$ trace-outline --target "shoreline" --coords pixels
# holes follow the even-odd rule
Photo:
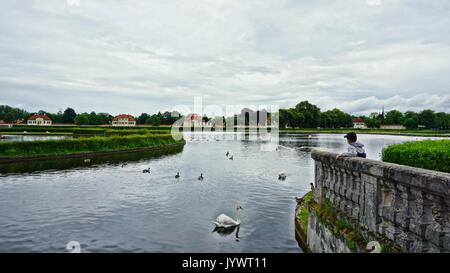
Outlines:
[[[433,133],[407,132],[409,131],[403,132],[392,132],[376,131],[372,132],[368,131],[353,130],[355,133],[360,134],[384,135],[402,136],[406,136],[429,137],[450,137],[450,133]],[[345,134],[351,131],[352,131],[352,129],[344,130],[330,131],[312,130],[290,130],[281,129],[279,130],[280,134]]]
[[[165,149],[170,149],[168,150],[185,147],[185,141],[180,143],[158,145],[146,147],[128,149],[110,150],[106,151],[84,152],[72,153],[66,154],[44,155],[25,156],[11,157],[5,157],[0,156],[0,164],[8,164],[20,162],[26,162],[46,160],[71,159],[69,158],[83,158],[100,156],[121,154],[134,153],[155,151],[159,151]]]

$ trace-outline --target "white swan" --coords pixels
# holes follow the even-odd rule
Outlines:
[[[241,225],[240,224],[240,218],[239,211],[242,210],[242,207],[238,205],[237,204],[236,211],[236,220],[224,214],[219,215],[214,222],[217,228],[229,228],[233,227]]]
[[[70,253],[81,253],[81,246],[79,242],[75,241],[72,241],[68,242],[66,246],[66,250],[70,251]]]
[[[369,253],[381,253],[381,246],[379,242],[375,241],[372,241],[367,244],[366,249],[367,249]]]

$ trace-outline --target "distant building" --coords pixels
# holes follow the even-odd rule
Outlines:
[[[381,129],[399,130],[407,129],[406,128],[406,127],[402,125],[395,124],[393,125],[381,125],[380,128]]]
[[[361,118],[354,118],[352,119],[353,127],[353,128],[358,129],[366,129],[367,127],[363,119]]]
[[[27,125],[42,126],[51,126],[52,124],[52,120],[45,114],[34,114],[34,115],[30,117],[27,121]]]
[[[13,124],[5,122],[6,121],[0,120],[0,127],[4,127],[9,128],[13,127]]]
[[[19,124],[17,125],[22,124],[24,123],[24,119],[18,119],[13,123],[15,124]]]
[[[184,117],[183,126],[184,127],[208,127],[212,126],[212,123],[210,122],[204,122],[202,116],[201,116],[197,114],[189,114]]]
[[[112,126],[135,126],[136,124],[136,120],[133,116],[126,114],[121,114],[113,118],[112,122]]]

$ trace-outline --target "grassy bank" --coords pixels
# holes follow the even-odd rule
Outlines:
[[[124,150],[174,144],[184,144],[184,140],[179,141],[175,141],[170,134],[160,135],[154,135],[148,134],[146,135],[114,136],[110,137],[98,137],[80,138],[57,140],[36,141],[26,142],[8,142],[0,143],[0,157],[17,157],[36,156],[59,155],[64,155],[77,153],[94,152],[100,152]]]
[[[320,133],[321,134],[342,134],[350,132],[354,132],[358,134],[369,134],[392,135],[417,136],[434,137],[450,137],[450,131],[448,130],[400,130],[378,129],[354,129],[350,128],[348,129],[280,129],[280,133],[285,133],[316,134]]]
[[[85,134],[92,134],[101,135],[108,131],[141,131],[146,130],[146,131],[166,133],[170,131],[171,127],[161,126],[146,126],[124,127],[112,127],[90,126],[32,126],[28,126],[25,125],[21,126],[15,126],[11,128],[0,128],[0,134],[15,133],[22,133],[26,132],[30,134],[33,133],[62,133]]]
[[[450,140],[428,140],[424,141],[408,142],[405,143],[392,145],[382,150],[382,160],[386,162],[395,163],[415,167],[433,170],[450,173]]]

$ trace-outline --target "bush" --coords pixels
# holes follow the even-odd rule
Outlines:
[[[143,135],[150,134],[150,131],[144,129],[134,130],[120,130],[110,129],[105,131],[105,136],[120,136],[137,135]],[[160,133],[162,132],[157,131]]]
[[[80,138],[56,140],[21,142],[6,142],[0,143],[0,156],[23,156],[46,155],[54,155],[75,153],[82,152],[112,151],[117,150],[122,150],[178,143],[184,143],[184,141],[176,142],[169,133],[164,135],[137,135],[121,137],[100,137]]]
[[[76,135],[105,135],[106,129],[102,128],[75,128],[71,130],[72,133]]]
[[[382,161],[411,166],[421,168],[433,170],[450,173],[450,140],[428,140],[424,141],[418,141],[392,145],[382,150]]]

